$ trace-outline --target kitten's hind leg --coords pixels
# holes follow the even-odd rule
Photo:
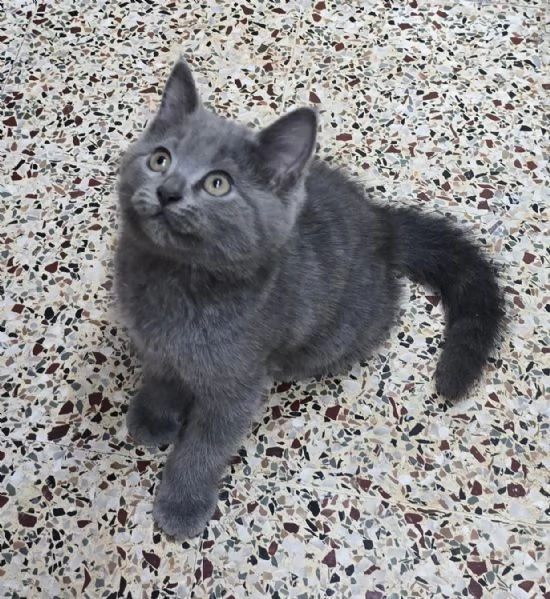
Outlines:
[[[192,399],[191,394],[181,382],[145,374],[142,387],[131,400],[127,415],[127,424],[128,430],[133,439],[139,443],[148,446],[170,444],[176,439],[191,405]]]

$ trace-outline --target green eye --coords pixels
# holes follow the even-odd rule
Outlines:
[[[226,195],[231,189],[232,185],[230,177],[226,173],[220,172],[212,172],[205,177],[202,184],[205,191],[213,196],[218,197]]]
[[[163,173],[167,171],[171,164],[171,156],[169,151],[163,148],[158,148],[151,154],[148,160],[148,164],[149,168],[155,172]]]

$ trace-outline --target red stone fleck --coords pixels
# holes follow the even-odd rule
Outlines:
[[[479,599],[482,597],[483,593],[483,588],[478,582],[473,579],[471,579],[468,589],[470,593],[475,599]]]
[[[79,519],[81,520],[77,520],[77,524],[78,528],[84,528],[89,524],[91,523],[91,520]]]
[[[70,425],[68,424],[64,424],[53,427],[48,434],[48,440],[52,441],[60,439],[64,437],[67,433],[69,429]]]
[[[21,304],[16,304],[12,307],[12,311],[16,313],[22,313],[24,306]]]
[[[74,406],[73,402],[69,400],[67,400],[60,409],[59,414],[60,415],[68,414],[73,412]]]
[[[523,40],[523,38],[519,36],[512,36],[511,39],[512,43],[516,45],[519,45]]]
[[[212,576],[213,570],[213,566],[211,562],[205,557],[203,557],[202,568],[202,576],[203,580]]]
[[[524,487],[520,484],[509,483],[507,487],[507,492],[510,497],[522,497],[526,495],[526,492]]]
[[[397,25],[399,26],[399,27],[403,32],[403,30],[412,29],[412,25],[411,25],[408,23],[401,23]]]
[[[160,558],[155,554],[151,552],[149,552],[143,551],[143,555],[145,559],[153,568],[157,569],[160,565]]]
[[[475,574],[479,576],[487,572],[487,567],[484,561],[479,562],[477,561],[468,561],[468,568]]]
[[[268,554],[272,556],[276,553],[278,546],[276,542],[274,541],[272,541],[269,546],[268,549]]]
[[[525,252],[523,257],[523,261],[527,264],[530,264],[535,260],[536,256],[528,252]]]
[[[410,512],[406,512],[408,513],[405,513],[405,521],[410,524],[417,524],[422,521],[423,517],[422,515]]]
[[[289,522],[285,522],[283,525],[286,531],[291,532],[289,533],[294,533],[298,532],[299,528],[299,526],[295,523]]]
[[[352,135],[348,133],[343,133],[336,136],[336,140],[341,141],[349,141],[352,139]]]
[[[83,593],[90,583],[91,581],[91,577],[87,569],[85,567],[84,570],[84,582],[81,591]]]
[[[272,457],[277,457],[282,458],[283,456],[283,448],[281,447],[270,447],[266,449],[266,455]]]
[[[280,384],[279,384],[276,389],[277,393],[283,393],[287,391],[291,388],[292,384],[289,382],[284,382]]]
[[[515,305],[521,309],[524,309],[525,307],[524,303],[522,301],[519,296],[514,296],[513,302],[514,304]]]
[[[475,479],[472,485],[471,494],[474,496],[478,496],[482,495],[483,490],[481,484],[476,480]]]
[[[337,418],[341,408],[340,406],[336,405],[337,406],[332,406],[326,409],[325,416],[332,420],[337,420]]]
[[[107,358],[100,352],[92,352],[96,361],[97,364],[102,364],[106,362]]]
[[[9,498],[8,497],[4,495],[0,495],[0,508],[2,508],[9,500]]]
[[[529,170],[534,170],[536,169],[538,165],[536,163],[532,161],[528,161],[527,163],[526,161],[526,165]]]
[[[58,262],[56,261],[54,262],[49,264],[45,266],[45,270],[48,272],[53,273],[57,271],[58,267]]]
[[[95,406],[93,405],[99,406],[101,403],[103,397],[101,392],[97,392],[89,394],[88,398],[90,406]]]
[[[37,517],[33,514],[23,513],[25,512],[20,512],[18,515],[18,520],[21,525],[25,527],[34,527],[37,521]]]
[[[481,192],[480,196],[486,199],[489,199],[493,197],[494,196],[494,192],[487,188],[486,188]]]
[[[524,580],[526,581],[522,581],[518,586],[524,590],[524,591],[529,592],[534,585],[534,582],[529,580]]]
[[[139,472],[142,473],[146,471],[151,463],[150,460],[138,460],[137,463],[137,467]]]
[[[475,446],[472,446],[470,449],[470,453],[481,463],[485,461],[485,459],[484,457]]]
[[[423,100],[426,101],[433,100],[439,97],[439,96],[438,92],[434,91],[433,91],[426,94],[423,96]]]
[[[359,486],[363,491],[368,491],[372,485],[372,481],[371,480],[358,477],[357,479],[356,479]]]
[[[101,402],[101,403],[99,407],[99,411],[103,413],[108,412],[112,407],[112,405],[108,398],[104,398]]]
[[[317,95],[312,91],[310,91],[309,96],[309,101],[313,103],[320,103],[321,101]]]
[[[331,568],[336,566],[336,559],[335,552],[336,551],[332,550],[323,558],[322,563],[326,565]]]

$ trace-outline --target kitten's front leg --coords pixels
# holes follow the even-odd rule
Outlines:
[[[170,378],[158,376],[145,371],[142,386],[130,402],[127,415],[127,424],[128,430],[133,439],[142,444],[149,446],[169,444],[175,440],[190,409],[192,400],[191,392],[175,377]]]
[[[187,425],[180,435],[165,465],[162,479],[156,497],[153,512],[154,518],[164,532],[181,540],[200,534],[213,514],[217,503],[217,492],[219,479],[241,437],[246,433],[265,387],[264,378],[244,383],[235,381],[226,383],[218,389],[214,389],[202,396],[197,396]]]

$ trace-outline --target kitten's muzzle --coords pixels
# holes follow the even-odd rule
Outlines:
[[[159,203],[163,207],[181,201],[183,197],[183,191],[184,187],[182,182],[174,178],[169,178],[158,187],[156,192]]]

